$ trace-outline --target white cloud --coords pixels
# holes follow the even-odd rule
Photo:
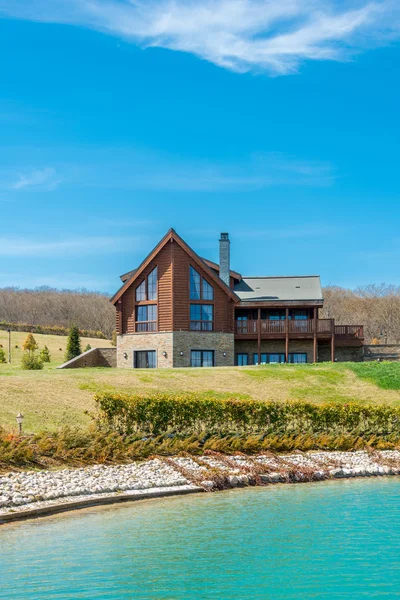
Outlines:
[[[82,175],[83,186],[92,187],[100,187],[104,189],[140,189],[140,190],[197,192],[250,191],[275,186],[328,186],[334,182],[336,175],[331,164],[321,161],[304,160],[280,153],[253,154],[236,162],[198,160],[170,155],[160,155],[156,153],[128,151],[117,156],[110,152],[110,159],[106,160],[101,156],[96,155],[93,162],[88,161]]]
[[[274,75],[295,72],[304,60],[348,60],[359,50],[383,44],[399,34],[400,9],[396,0],[257,0],[57,0],[0,0],[0,14],[28,20],[79,25],[108,33],[134,42],[143,47],[160,47],[178,51],[188,52],[222,67],[240,72],[262,70]]]
[[[79,256],[86,256],[92,254],[98,255],[102,253],[106,254],[118,252],[125,250],[129,247],[129,251],[140,248],[141,244],[147,240],[144,236],[137,236],[128,238],[124,237],[116,237],[99,236],[95,237],[86,237],[44,241],[29,240],[24,238],[6,237],[0,237],[0,257],[16,257],[37,258],[42,257],[47,258]]]
[[[12,190],[18,190],[39,189],[43,191],[52,191],[56,189],[62,181],[54,168],[47,167],[42,169],[30,169],[29,171],[21,172],[17,174],[14,182],[10,184],[9,188]]]

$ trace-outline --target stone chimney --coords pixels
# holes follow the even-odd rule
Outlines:
[[[220,269],[219,276],[229,288],[230,286],[230,242],[228,233],[221,233],[220,241],[219,242],[220,246],[220,250],[219,263]]]

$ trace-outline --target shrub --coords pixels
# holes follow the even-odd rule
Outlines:
[[[41,351],[39,355],[40,358],[43,363],[45,362],[50,363],[51,361],[51,356],[48,347],[45,345],[43,349]]]
[[[23,350],[29,352],[33,352],[38,349],[38,345],[35,339],[32,334],[33,333],[29,333],[24,343],[23,344]]]
[[[86,352],[90,350],[91,350],[91,345],[89,344],[87,344],[84,350],[84,352]]]
[[[2,347],[0,349],[0,363],[6,363],[6,358],[5,353]]]
[[[129,434],[140,432],[157,435],[170,430],[185,434],[197,434],[202,431],[230,434],[260,434],[264,436],[295,436],[308,435],[355,436],[370,437],[374,435],[381,437],[394,435],[400,437],[400,408],[385,405],[369,406],[355,403],[346,405],[338,404],[315,405],[307,402],[268,402],[233,399],[224,400],[212,398],[200,399],[193,395],[178,397],[163,395],[147,397],[106,394],[96,395],[95,399],[98,409],[98,423],[122,434]]]
[[[21,363],[21,368],[25,370],[39,370],[43,369],[43,362],[40,357],[36,355],[32,352],[26,351],[22,354]]]
[[[69,332],[65,357],[65,360],[68,361],[78,356],[82,353],[81,350],[81,346],[79,329],[75,324],[70,328]]]
[[[111,343],[113,346],[117,346],[117,334],[116,330],[113,330],[112,335]]]

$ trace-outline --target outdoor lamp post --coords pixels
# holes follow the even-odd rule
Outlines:
[[[11,329],[9,328],[7,329],[8,333],[8,361],[10,365],[11,363]]]
[[[16,420],[18,424],[19,431],[19,435],[23,434],[22,433],[22,425],[24,417],[21,413],[20,411],[16,417]]]

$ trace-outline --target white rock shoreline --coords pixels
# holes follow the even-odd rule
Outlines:
[[[35,516],[56,511],[57,507],[61,510],[81,508],[86,505],[108,503],[131,499],[203,491],[250,485],[264,485],[280,483],[292,483],[340,478],[400,475],[400,451],[379,451],[368,453],[364,451],[348,452],[314,452],[307,453],[297,452],[292,454],[280,455],[267,454],[251,456],[210,454],[198,457],[186,457],[158,458],[146,461],[114,466],[97,465],[84,468],[19,472],[10,472],[0,477],[0,523],[24,516]]]

